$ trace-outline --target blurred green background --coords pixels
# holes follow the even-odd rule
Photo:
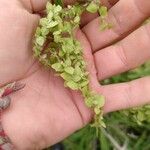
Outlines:
[[[141,107],[111,113],[105,116],[105,120],[107,127],[106,129],[101,129],[100,133],[98,137],[96,135],[95,129],[88,126],[75,133],[60,143],[55,145],[47,150],[150,150],[150,105],[149,105]],[[103,81],[102,84],[108,84],[125,82],[133,80],[145,76],[149,76],[150,74],[150,62],[147,62],[147,63],[138,68],[133,70],[111,78]]]

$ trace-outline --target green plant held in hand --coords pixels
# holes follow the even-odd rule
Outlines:
[[[101,16],[102,24],[102,30],[110,26],[105,22],[105,18],[107,15],[107,11],[106,7],[102,6],[98,1],[79,2],[71,6],[63,7],[58,4],[63,4],[60,0],[55,4],[47,3],[46,8],[47,16],[41,19],[38,27],[35,34],[34,47],[34,54],[39,60],[43,64],[48,67],[52,68],[64,79],[64,83],[65,87],[68,87],[73,90],[77,90],[81,91],[85,101],[85,103],[88,107],[93,109],[95,113],[94,122],[92,126],[97,128],[102,126],[105,127],[103,120],[102,114],[102,109],[105,101],[103,96],[97,94],[90,90],[88,73],[86,70],[86,63],[83,57],[83,50],[80,44],[74,36],[75,29],[79,27],[81,14],[86,10],[92,13],[99,12]]]

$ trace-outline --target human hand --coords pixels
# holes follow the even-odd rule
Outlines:
[[[17,149],[21,150],[24,149],[41,149],[53,144],[61,140],[86,124],[91,120],[92,114],[88,108],[84,104],[83,100],[78,92],[72,91],[64,87],[62,79],[54,75],[53,71],[44,68],[35,61],[32,56],[32,38],[40,17],[37,12],[38,12],[44,8],[46,1],[38,1],[32,0],[32,4],[25,0],[20,1],[14,0],[8,3],[3,0],[0,4],[1,10],[2,29],[0,32],[1,41],[0,48],[3,57],[0,60],[2,66],[0,71],[1,75],[1,85],[11,81],[18,80],[26,84],[25,89],[12,95],[12,103],[10,108],[2,115],[2,121],[4,129]],[[88,18],[86,13],[82,23],[85,26],[78,32],[77,37],[84,48],[85,53],[85,58],[88,59],[88,70],[90,74],[91,87],[96,91],[105,95],[106,99],[106,104],[104,108],[104,112],[108,112],[135,106],[145,104],[149,102],[150,96],[148,92],[150,88],[149,84],[150,80],[149,78],[145,78],[127,83],[104,86],[99,86],[97,81],[133,68],[143,63],[150,58],[149,45],[149,40],[147,34],[150,27],[147,25],[135,31],[124,39],[112,46],[106,46],[111,45],[114,41],[118,41],[124,34],[127,35],[139,25],[144,20],[150,15],[150,2],[146,1],[138,0],[134,3],[131,1],[127,2],[127,1],[120,0],[114,7],[110,8],[109,19],[115,25],[111,30],[100,32],[99,27],[98,19],[94,19],[97,15],[88,16]],[[127,22],[129,17],[133,17],[133,21]],[[137,47],[139,39],[143,43]],[[140,6],[141,11],[140,13],[136,6]],[[112,14],[118,18],[118,23],[115,19]],[[14,35],[19,35],[15,40]],[[5,30],[8,34],[3,35]],[[96,68],[93,66],[95,61]],[[9,9],[9,15],[7,13]],[[124,48],[122,50],[122,44]],[[33,14],[33,9],[35,13]],[[141,54],[141,49],[143,50]]]

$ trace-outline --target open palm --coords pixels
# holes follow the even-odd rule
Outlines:
[[[0,37],[0,75],[1,73],[0,84],[2,85],[11,81],[19,80],[21,82],[26,83],[26,87],[21,91],[12,95],[12,103],[10,108],[2,115],[2,121],[4,129],[17,149],[22,150],[26,150],[41,149],[53,144],[61,140],[73,132],[87,124],[91,119],[92,113],[84,104],[82,97],[77,91],[72,91],[64,87],[62,79],[55,75],[54,71],[45,68],[38,63],[32,56],[32,39],[40,17],[37,12],[41,11],[45,7],[46,0],[31,1],[32,4],[25,0],[13,0],[9,2],[1,0],[0,5],[0,20],[1,24]],[[85,26],[77,32],[77,37],[84,49],[85,60],[87,58],[87,68],[90,73],[90,82],[91,86],[96,92],[103,93],[106,97],[107,102],[104,108],[105,112],[109,112],[111,111],[147,103],[150,99],[150,95],[146,94],[144,95],[144,90],[148,90],[150,87],[148,86],[149,78],[145,78],[128,83],[100,87],[97,81],[119,73],[124,72],[137,66],[143,63],[150,58],[150,54],[148,50],[149,40],[145,34],[145,28],[149,30],[149,26],[142,27],[118,43],[117,46],[108,46],[107,48],[101,49],[117,40],[121,39],[123,34],[130,32],[145,19],[149,16],[150,2],[141,3],[145,11],[143,14],[136,8],[134,7],[137,18],[129,23],[121,22],[120,26],[112,14],[117,13],[117,11],[121,12],[123,5],[127,10],[134,9],[130,6],[136,7],[134,3],[130,1],[126,3],[132,3],[131,5],[125,4],[124,0],[120,1],[110,9],[109,19],[117,26],[115,28],[108,31],[100,32],[98,28],[99,24],[98,19],[96,14],[91,16],[84,14],[82,24]],[[136,43],[140,40],[145,40],[140,47],[136,46]],[[121,16],[127,21],[127,17],[122,12]],[[134,90],[139,91],[139,93],[135,95]],[[141,55],[140,49],[144,49]],[[138,102],[144,97],[144,101]],[[143,82],[142,87],[139,83]],[[128,51],[134,48],[134,51]],[[137,90],[137,85],[139,86]]]

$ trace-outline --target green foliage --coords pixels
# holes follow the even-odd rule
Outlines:
[[[69,88],[73,90],[80,90],[85,100],[85,104],[95,112],[94,122],[91,126],[98,128],[102,126],[105,127],[103,120],[102,114],[102,108],[104,105],[104,97],[97,94],[92,91],[89,86],[89,79],[88,74],[89,74],[86,70],[86,62],[84,62],[83,54],[83,50],[80,44],[74,36],[74,30],[79,27],[81,14],[86,10],[90,12],[94,13],[99,11],[103,22],[107,15],[107,11],[106,7],[100,5],[100,2],[96,1],[88,2],[83,5],[78,3],[72,6],[68,5],[68,6],[64,8],[60,5],[62,5],[62,1],[56,0],[54,5],[48,2],[46,6],[46,10],[47,16],[41,19],[39,23],[39,27],[37,29],[35,34],[34,47],[34,54],[39,60],[45,66],[53,68],[64,80],[64,86]],[[107,25],[105,21],[105,28],[107,28]]]
[[[91,13],[96,13],[98,11],[99,7],[93,0],[87,7],[86,10]]]

